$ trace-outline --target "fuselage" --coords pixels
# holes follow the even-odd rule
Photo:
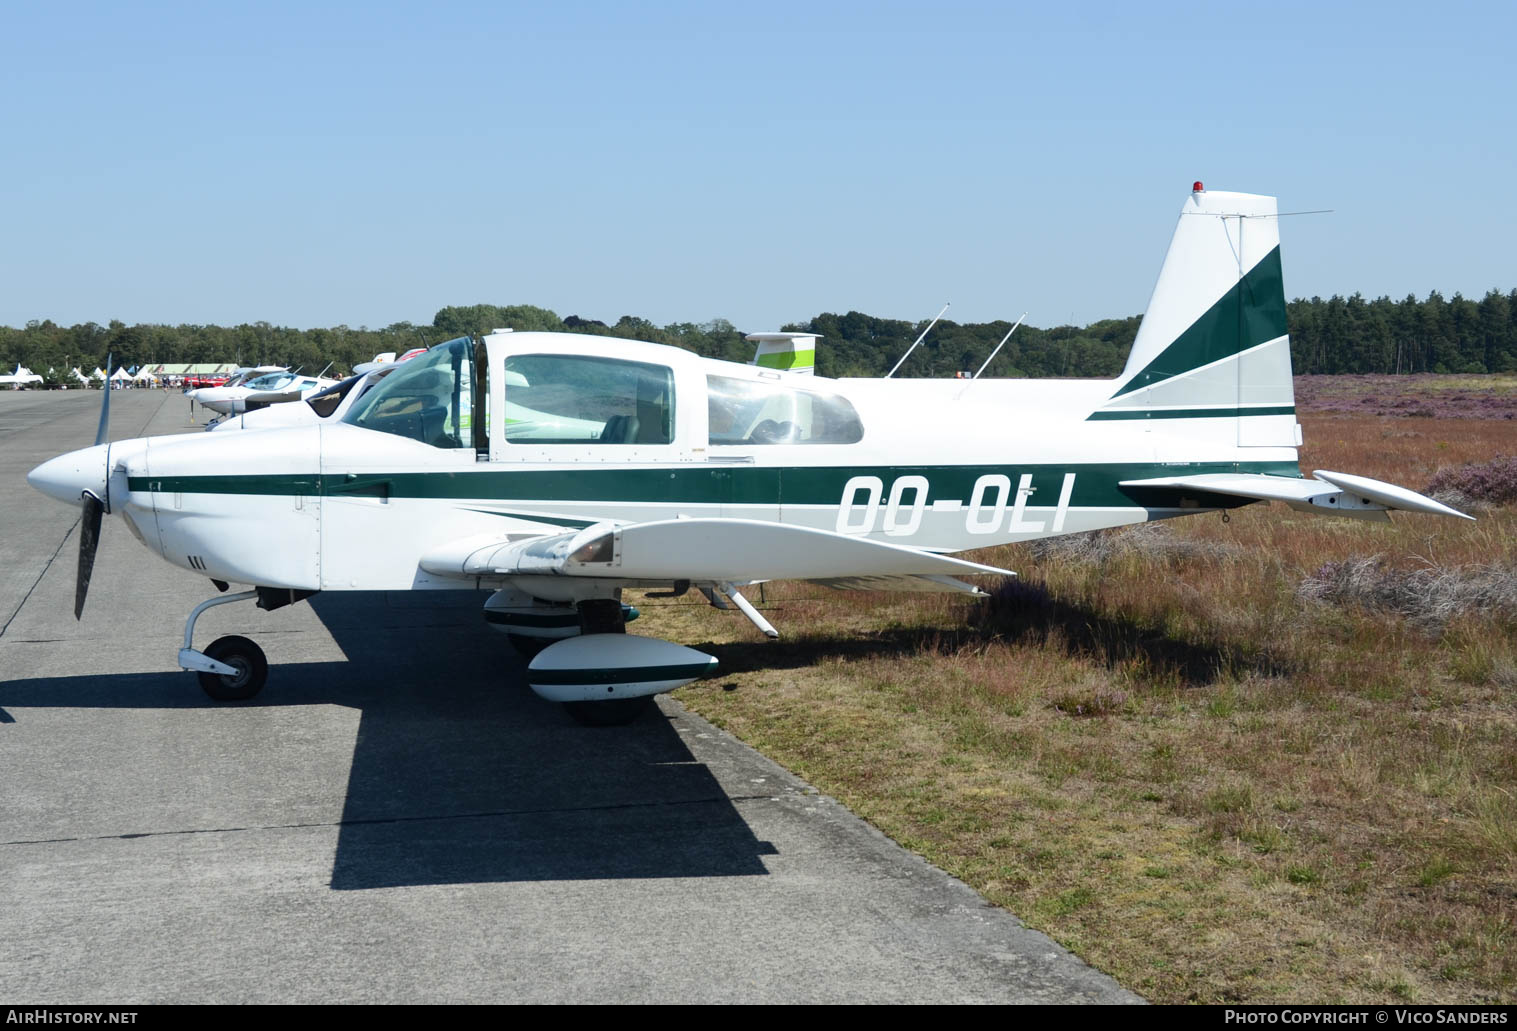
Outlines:
[[[1172,413],[1112,409],[1113,381],[935,380],[836,380],[805,378],[709,359],[667,346],[568,334],[513,333],[440,345],[387,378],[345,416],[296,427],[149,438],[80,451],[35,470],[32,483],[67,501],[84,489],[104,491],[141,540],[172,563],[220,580],[309,590],[451,588],[476,584],[430,576],[418,567],[418,556],[453,541],[485,534],[549,534],[602,522],[629,523],[685,517],[741,518],[805,526],[938,552],[951,552],[1209,510],[1215,499],[1156,497],[1121,481],[1206,472],[1257,472],[1297,477],[1294,411],[1262,410],[1251,419],[1281,422],[1271,434],[1243,433],[1237,407]]]

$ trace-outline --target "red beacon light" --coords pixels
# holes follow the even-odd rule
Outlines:
[[[1195,181],[1192,188],[1194,193],[1204,192],[1204,187],[1202,181]]]

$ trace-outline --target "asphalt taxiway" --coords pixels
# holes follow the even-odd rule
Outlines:
[[[29,1003],[276,1002],[1140,1002],[1137,997],[891,841],[826,797],[665,696],[657,712],[626,728],[583,728],[528,690],[516,655],[479,617],[480,593],[326,594],[270,614],[238,604],[211,609],[197,627],[197,646],[227,632],[258,640],[272,664],[267,688],[249,704],[214,703],[175,662],[186,614],[216,591],[205,579],[168,565],[107,516],[84,619],[72,618],[79,513],[26,487],[25,471],[54,454],[93,443],[101,394],[0,391],[0,878],[0,1000]],[[177,392],[125,391],[112,396],[112,439],[195,430]]]

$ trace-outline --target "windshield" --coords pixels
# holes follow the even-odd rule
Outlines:
[[[471,446],[471,419],[475,380],[472,341],[466,336],[438,345],[390,373],[355,402],[343,418],[344,422],[363,428],[405,437],[436,447],[457,448]]]

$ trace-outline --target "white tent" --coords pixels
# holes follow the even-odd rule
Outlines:
[[[148,372],[145,367],[138,371],[138,372],[132,379],[134,383],[145,384],[150,384],[158,381],[158,377]]]
[[[87,385],[90,381],[90,377],[85,376],[79,369],[78,367],[74,367],[69,374],[80,383]]]
[[[97,366],[90,376],[91,379],[102,381],[105,381],[107,378],[106,374]]]
[[[109,378],[114,381],[128,381],[133,378],[122,368],[118,368]]]

